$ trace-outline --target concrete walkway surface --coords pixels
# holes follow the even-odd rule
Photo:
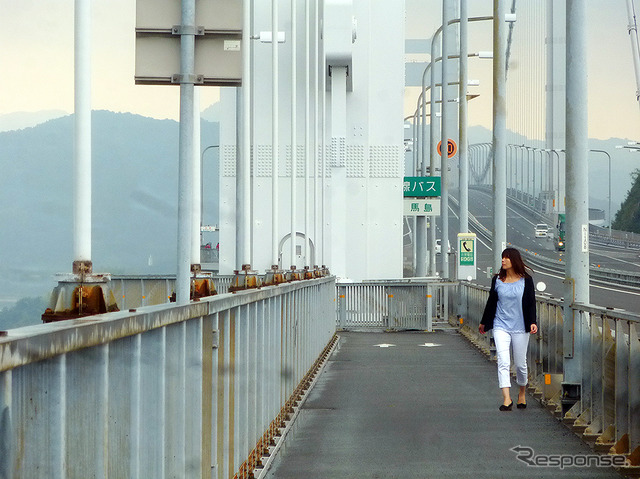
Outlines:
[[[623,477],[610,467],[543,467],[527,465],[525,458],[547,455],[559,462],[559,455],[595,456],[592,450],[529,395],[527,409],[500,413],[501,395],[498,387],[496,363],[490,361],[453,329],[434,332],[372,333],[339,332],[340,341],[306,400],[266,476],[280,479],[405,478],[618,478]],[[512,381],[512,399],[517,400],[517,386]]]

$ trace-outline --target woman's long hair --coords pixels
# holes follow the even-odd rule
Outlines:
[[[508,258],[511,262],[514,273],[519,276],[524,277],[529,276],[527,269],[533,272],[533,270],[527,265],[524,262],[519,251],[514,248],[506,248],[502,253],[501,258]],[[498,274],[499,278],[503,281],[506,277],[507,273],[505,269],[501,267]]]

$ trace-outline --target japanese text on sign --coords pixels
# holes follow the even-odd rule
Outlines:
[[[403,190],[403,197],[436,197],[441,195],[441,177],[404,177]]]
[[[430,199],[422,199],[404,198],[404,215],[411,216],[435,216],[440,215],[440,198]]]

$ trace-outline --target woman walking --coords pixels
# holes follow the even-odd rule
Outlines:
[[[496,347],[499,385],[503,395],[503,404],[499,407],[499,411],[511,411],[513,404],[510,395],[510,348],[513,348],[513,356],[516,369],[516,382],[520,386],[516,408],[522,409],[526,408],[527,363],[526,358],[529,339],[529,334],[537,334],[535,291],[533,279],[526,271],[529,267],[525,265],[518,250],[514,248],[506,248],[502,253],[501,270],[493,277],[489,296],[479,328],[480,335],[492,329]]]

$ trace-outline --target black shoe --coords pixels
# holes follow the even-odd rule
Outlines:
[[[526,403],[517,403],[517,405],[516,405],[518,409],[526,409],[527,405]]]
[[[499,408],[500,411],[510,411],[512,410],[513,402],[511,402],[508,406],[502,405]]]

